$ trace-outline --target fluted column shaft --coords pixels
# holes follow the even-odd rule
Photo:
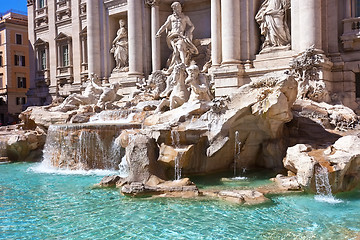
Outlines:
[[[240,63],[240,20],[240,0],[221,0],[221,23],[222,35],[221,33],[222,39],[222,64],[235,64]]]
[[[87,0],[87,30],[88,38],[87,36],[88,54],[88,72],[97,74],[100,77],[101,72],[100,67],[101,67],[99,62],[100,56],[100,31],[99,27],[100,27],[99,21],[100,23],[99,10],[99,5],[100,1]]]
[[[143,75],[143,52],[142,46],[143,46],[142,15],[142,0],[132,0],[128,2],[128,30],[129,52],[129,75]]]
[[[301,14],[301,18],[302,23],[300,24],[301,28],[301,50],[305,50],[311,46],[314,45],[316,49],[322,49],[321,23],[321,1],[313,0],[302,0],[300,5],[300,9],[299,13]]]
[[[152,3],[148,3],[151,7],[151,34],[152,54],[152,71],[160,70],[161,66],[160,45],[160,39],[156,38],[155,36],[160,26],[159,13],[159,0],[153,0]]]
[[[222,55],[221,50],[222,52],[221,41],[221,4],[220,0],[211,0],[211,28],[212,56],[212,65],[217,66],[221,64],[222,59]]]

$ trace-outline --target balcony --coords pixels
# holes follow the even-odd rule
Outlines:
[[[35,12],[35,28],[37,29],[44,28],[48,27],[48,8],[46,7],[42,7],[44,8],[37,9]]]
[[[56,21],[58,22],[71,21],[71,1],[69,0],[61,0],[56,3]]]
[[[344,50],[349,51],[351,51],[360,50],[360,17],[355,18],[343,19],[343,27],[344,31],[341,37],[340,38],[343,44]]]
[[[56,76],[58,84],[62,85],[67,84],[71,84],[73,81],[73,67],[71,66],[66,66],[64,67],[57,67],[57,76]]]
[[[38,71],[37,70],[36,77],[36,81],[35,79],[36,85],[38,88],[41,84],[41,86],[45,83],[48,87],[50,84],[50,73],[49,69],[44,69],[46,70]]]
[[[87,8],[86,7],[86,2],[81,2],[79,6],[79,16],[81,20],[86,19]]]

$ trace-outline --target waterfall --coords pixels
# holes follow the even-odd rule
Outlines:
[[[342,202],[342,201],[335,198],[332,194],[331,186],[329,182],[328,172],[327,168],[324,167],[318,164],[319,165],[315,165],[315,181],[316,191],[315,200],[323,202],[333,203],[337,203]]]
[[[130,169],[129,168],[128,162],[127,161],[126,156],[125,154],[122,158],[122,159],[119,165],[119,176],[123,178],[124,178],[128,177]]]
[[[238,131],[235,131],[234,144],[234,178],[237,177],[237,163],[239,162],[241,149],[241,143],[239,133]]]
[[[123,126],[117,125],[95,125],[76,124],[72,125],[53,125],[49,127],[45,146],[44,148],[43,163],[49,167],[53,167],[61,169],[78,170],[103,169],[108,169],[117,170],[121,161],[122,156],[121,147],[116,139],[116,138],[121,132]]]
[[[175,161],[175,165],[174,169],[175,173],[174,179],[176,180],[180,180],[181,178],[181,168],[180,161],[182,156],[182,152],[178,151],[177,152],[177,154],[174,161]],[[176,149],[175,150],[179,150],[180,148],[180,135],[178,131],[174,130],[172,130],[171,133],[172,146]]]
[[[134,110],[105,110],[91,117],[90,118],[89,124],[98,123],[129,123],[132,121],[135,114]]]

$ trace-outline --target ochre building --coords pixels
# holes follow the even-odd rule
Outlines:
[[[29,89],[30,83],[29,51],[28,28],[27,16],[13,12],[9,12],[2,15],[0,19],[0,121],[2,125],[17,122],[18,120],[18,114],[23,110],[23,106],[25,105],[27,100],[26,93]]]

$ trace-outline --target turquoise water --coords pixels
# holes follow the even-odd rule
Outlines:
[[[90,187],[101,180],[102,176],[94,174],[69,175],[65,172],[61,173],[40,173],[30,169],[37,164],[21,163],[0,165],[0,239],[358,239],[360,235],[360,190],[335,196],[343,202],[335,204],[316,201],[313,195],[302,194],[287,196],[273,196],[270,203],[260,206],[244,207],[218,201],[202,200],[160,199],[136,199],[124,197],[115,189],[95,189]]]

